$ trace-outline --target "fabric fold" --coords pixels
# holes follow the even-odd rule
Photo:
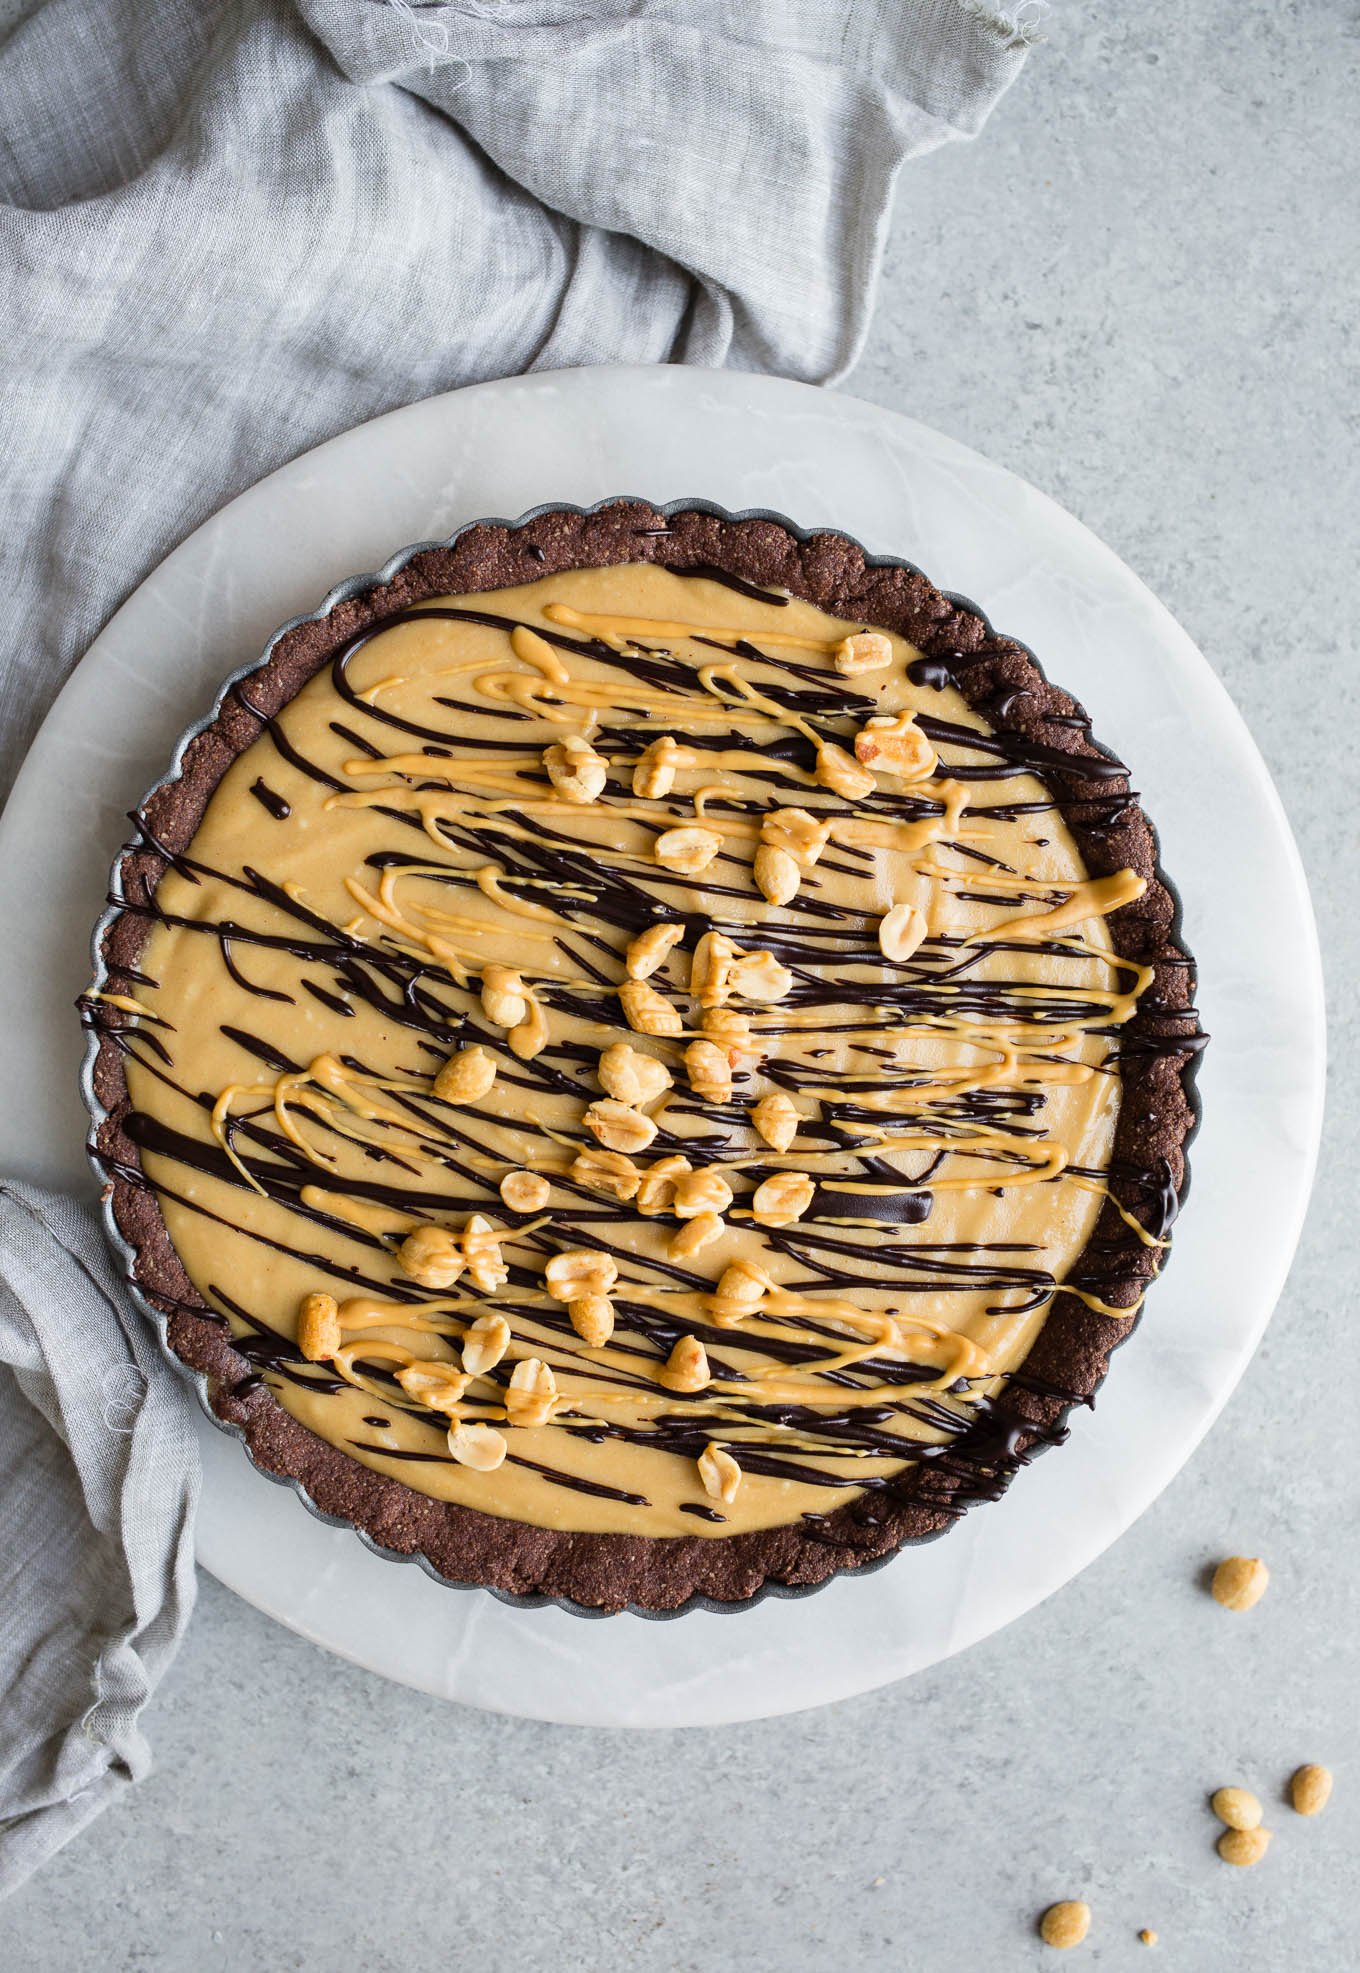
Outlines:
[[[12,629],[0,668],[0,794],[63,677],[117,604],[188,530],[262,474],[346,427],[420,396],[501,375],[601,362],[690,362],[832,381],[852,364],[868,323],[891,187],[902,160],[977,130],[1024,60],[1023,38],[964,0],[860,0],[830,9],[819,0],[461,0],[429,7],[379,0],[137,0],[45,0],[0,45],[0,337],[8,363],[0,426],[8,483],[0,562]]]
[[[192,1528],[200,1473],[190,1388],[164,1361],[154,1329],[130,1306],[95,1214],[78,1204],[19,1185],[0,1185],[0,1554],[0,1895],[17,1884],[150,1765],[139,1714],[177,1648],[195,1601]]]

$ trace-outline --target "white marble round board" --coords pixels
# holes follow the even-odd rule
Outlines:
[[[1034,648],[1049,675],[1086,704],[1097,736],[1131,763],[1183,902],[1185,939],[1198,958],[1208,1047],[1200,1071],[1203,1125],[1191,1149],[1192,1190],[1169,1263],[1131,1342],[1119,1352],[1095,1413],[1074,1415],[1070,1443],[1023,1471],[1006,1497],[874,1573],[737,1613],[586,1621],[558,1608],[518,1609],[380,1558],[255,1471],[236,1442],[202,1423],[205,1482],[197,1539],[202,1564],[261,1610],[333,1651],[427,1692],[506,1713],[558,1722],[642,1726],[714,1724],[788,1712],[871,1689],[943,1659],[1028,1611],[1100,1554],[1165,1488],[1215,1419],[1256,1346],[1282,1287],[1306,1206],[1321,1121],[1324,1032],[1316,933],[1299,858],[1265,766],[1216,676],[1169,614],[1108,549],[1044,495],[960,445],[907,419],[841,395],[772,379],[665,368],[552,373],[479,386],[400,409],[304,455],[232,502],[172,553],[109,623],[61,694],[32,749],[0,826],[0,999],[23,1014],[0,1032],[0,1169],[92,1191],[76,1077],[82,1039],[71,1004],[88,980],[88,940],[129,808],[159,773],[179,733],[280,622],[314,607],[337,582],[475,518],[624,494],[778,510],[803,526],[840,526],[876,553],[901,554]],[[64,829],[50,828],[51,787],[62,788]]]

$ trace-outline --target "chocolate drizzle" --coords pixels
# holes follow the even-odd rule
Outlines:
[[[277,820],[287,819],[291,812],[290,804],[280,796],[266,786],[262,778],[257,778],[250,791],[257,801]]]

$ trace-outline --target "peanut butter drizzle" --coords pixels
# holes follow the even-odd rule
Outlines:
[[[950,739],[928,777],[876,773],[872,793],[847,798],[819,782],[817,747],[832,740],[848,754],[871,715],[922,712],[987,742],[993,731],[955,690],[913,686],[902,639],[885,668],[843,679],[832,657],[852,627],[796,600],[778,607],[648,565],[628,565],[430,605],[365,639],[312,681],[222,779],[186,856],[162,878],[145,955],[126,1067],[144,1165],[187,1273],[290,1412],[352,1456],[420,1491],[547,1527],[717,1537],[824,1513],[951,1445],[1029,1353],[1058,1292],[1107,1306],[1069,1275],[1102,1206],[1121,1089],[1112,1058],[1150,974],[1114,955],[1103,920],[1141,891],[1134,873],[1091,879],[1043,784],[1018,765],[998,779],[955,778],[996,751]],[[591,1187],[579,1174],[601,1053],[622,1041],[666,1066],[671,1085],[639,1106],[657,1133],[630,1157],[640,1173],[677,1154],[728,1192],[711,1242],[678,1259],[670,1248],[691,1221]],[[425,1288],[400,1264],[401,1241],[424,1227],[461,1235],[476,1214],[506,1278]],[[826,828],[788,903],[767,904],[752,873],[767,815],[803,809]],[[581,1250],[610,1257],[613,1333],[588,1344],[544,1279],[554,1255]],[[788,981],[774,1000],[689,986],[698,939],[718,931],[741,953],[770,952]],[[652,923],[684,928],[647,983],[669,1007],[673,1033],[631,1027],[625,948]],[[580,735],[608,769],[596,799],[571,800],[544,766],[565,736]],[[434,1078],[462,1047],[482,1048],[497,1066],[491,1090],[463,1104],[435,1096]],[[642,751],[668,734],[694,756],[660,796],[632,792]],[[293,1342],[304,1296],[334,1297],[340,1340],[310,1361]],[[816,1188],[803,1217],[772,1225],[754,1203],[761,1184],[802,1173]],[[879,920],[903,903],[924,913],[925,939],[905,961],[879,951]],[[794,1142],[777,1150],[751,1128],[750,1107],[775,1091],[801,1113]],[[510,1326],[506,1354],[479,1374],[461,1364],[468,1331],[494,1314]],[[480,1471],[453,1456],[460,1425],[491,1425],[506,1441],[503,1464]],[[481,996],[489,967],[518,977],[524,1012],[509,1030],[489,1019]],[[663,831],[709,831],[713,860],[691,872],[657,862]],[[685,1050],[715,1039],[732,1072],[730,1098],[695,1088]],[[550,1188],[543,1211],[511,1211],[497,1189],[507,1173],[540,1174]],[[715,1445],[741,1468],[735,1497],[705,1492],[699,1461]],[[398,1381],[414,1365],[442,1373],[438,1402]],[[509,1380],[526,1363],[548,1366],[550,1395]]]

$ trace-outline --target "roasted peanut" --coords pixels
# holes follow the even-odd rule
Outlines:
[[[608,1047],[600,1056],[597,1073],[601,1085],[610,1097],[634,1107],[639,1107],[661,1096],[673,1084],[670,1072],[662,1062],[621,1042]]]
[[[1318,1814],[1326,1807],[1333,1789],[1333,1776],[1325,1766],[1310,1763],[1298,1768],[1292,1776],[1290,1784],[1290,1798],[1294,1810],[1301,1815],[1310,1816]]]
[[[826,742],[818,748],[815,776],[817,782],[849,800],[860,801],[874,792],[875,784],[873,773],[843,749],[831,742]]]
[[[571,1249],[554,1256],[545,1268],[545,1284],[548,1294],[555,1299],[568,1303],[581,1297],[594,1294],[607,1295],[614,1286],[618,1276],[617,1264],[609,1254],[595,1249]]]
[[[731,1205],[733,1195],[730,1185],[720,1172],[711,1166],[678,1175],[675,1180],[672,1210],[679,1218],[688,1219],[706,1213],[721,1214]]]
[[[527,1008],[522,977],[516,969],[497,964],[484,967],[481,978],[480,1002],[487,1020],[496,1026],[506,1029],[514,1028],[524,1020]]]
[[[721,1006],[727,997],[731,970],[738,950],[731,940],[721,933],[707,932],[699,939],[692,962],[689,989],[703,1007]]]
[[[645,980],[625,980],[618,990],[620,1002],[628,1025],[635,1031],[643,1034],[673,1036],[681,1034],[684,1025],[680,1013]]]
[[[737,1327],[757,1310],[771,1285],[767,1277],[749,1261],[737,1261],[725,1268],[718,1282],[716,1292],[707,1298],[710,1319],[717,1327]]]
[[[869,720],[856,736],[854,750],[858,761],[875,772],[886,772],[908,781],[928,778],[935,770],[936,758],[933,746],[909,713],[903,712],[894,715],[879,715]]]
[[[1229,1828],[1225,1830],[1216,1845],[1219,1856],[1225,1861],[1237,1867],[1251,1867],[1265,1855],[1273,1833],[1261,1826],[1248,1829]]]
[[[732,1095],[732,1070],[726,1050],[710,1040],[700,1039],[689,1044],[685,1051],[686,1072],[692,1089],[706,1102],[726,1103]]]
[[[718,1284],[718,1293],[725,1299],[750,1307],[757,1305],[769,1291],[770,1279],[753,1263],[747,1260],[738,1260],[725,1268]]]
[[[602,1347],[608,1342],[614,1330],[615,1318],[613,1303],[606,1295],[590,1294],[576,1298],[568,1303],[568,1313],[574,1330],[588,1347]]]
[[[684,925],[676,923],[663,923],[650,926],[629,942],[625,954],[625,967],[629,979],[645,979],[655,972],[684,935]]]
[[[851,677],[886,668],[893,661],[893,648],[890,638],[881,632],[866,631],[849,635],[837,645],[832,655],[833,666],[841,676]]]
[[[588,805],[597,799],[607,783],[608,762],[594,750],[589,741],[579,734],[567,734],[560,743],[549,746],[544,752],[543,763],[554,789],[566,800],[576,805]]]
[[[1251,1792],[1241,1787],[1226,1786],[1216,1790],[1212,1797],[1210,1805],[1214,1813],[1228,1828],[1245,1831],[1258,1827],[1264,1818],[1260,1800]]]
[[[665,735],[650,743],[635,765],[632,785],[634,794],[642,799],[659,799],[670,793],[673,788],[677,771],[693,768],[699,759],[692,749],[679,745],[671,735]]]
[[[753,874],[756,885],[765,899],[776,906],[781,906],[791,901],[798,891],[801,877],[798,863],[787,850],[763,842],[756,850],[753,861]]]
[[[761,1004],[771,1004],[784,998],[793,984],[793,976],[767,949],[741,953],[732,963],[729,974],[730,989],[740,997]]]
[[[685,1223],[671,1238],[668,1244],[668,1258],[675,1260],[690,1259],[721,1238],[727,1229],[720,1215],[708,1210],[687,1218]]]
[[[751,1121],[761,1138],[777,1152],[786,1152],[794,1140],[802,1120],[799,1112],[789,1097],[782,1092],[771,1092],[752,1106],[749,1113]]]
[[[806,1174],[795,1172],[780,1172],[764,1180],[752,1195],[752,1217],[759,1224],[778,1227],[792,1224],[804,1215],[815,1196],[815,1184]]]
[[[633,1198],[638,1190],[642,1174],[631,1158],[624,1153],[603,1149],[585,1149],[577,1155],[571,1168],[571,1177],[591,1190],[624,1202]]]
[[[458,1372],[450,1365],[435,1361],[411,1363],[396,1371],[396,1381],[407,1395],[426,1408],[451,1413],[460,1401],[470,1381],[469,1375]]]
[[[541,1211],[546,1205],[550,1196],[550,1185],[548,1180],[540,1174],[522,1170],[507,1172],[499,1183],[499,1193],[506,1206],[514,1212],[529,1213]]]
[[[454,1235],[442,1227],[422,1225],[406,1236],[398,1250],[398,1264],[402,1272],[423,1287],[439,1290],[452,1286],[464,1271],[466,1260]]]
[[[880,920],[878,931],[878,943],[884,957],[895,962],[904,962],[914,954],[927,935],[928,927],[924,914],[913,904],[899,901]]]
[[[470,1470],[487,1472],[496,1470],[504,1461],[507,1450],[507,1442],[501,1433],[487,1424],[460,1422],[451,1427],[447,1435],[449,1450],[455,1461]]]
[[[1236,1612],[1244,1612],[1254,1607],[1264,1594],[1269,1582],[1269,1571],[1265,1563],[1258,1558],[1232,1556],[1220,1561],[1214,1573],[1211,1588],[1213,1597],[1221,1606]]]
[[[742,1473],[738,1462],[726,1449],[711,1442],[697,1461],[700,1479],[706,1493],[711,1497],[729,1504],[734,1501],[741,1485]]]
[[[754,1033],[749,1015],[742,1011],[729,1008],[717,1008],[703,1011],[700,1023],[704,1036],[714,1041],[728,1052],[729,1060],[735,1064],[737,1057],[744,1056],[759,1058],[763,1053],[763,1046]]]
[[[676,1181],[679,1176],[692,1170],[688,1159],[679,1154],[672,1154],[655,1161],[643,1176],[636,1197],[637,1208],[640,1213],[649,1216],[669,1212],[673,1206]]]
[[[552,1416],[557,1394],[554,1374],[549,1366],[539,1359],[531,1357],[517,1363],[505,1391],[505,1407],[508,1420],[513,1425],[531,1429],[545,1425]]]
[[[497,1066],[491,1054],[478,1044],[459,1048],[445,1063],[434,1078],[433,1093],[436,1098],[451,1105],[477,1101],[488,1093],[496,1080]]]
[[[1073,1948],[1087,1937],[1091,1915],[1089,1905],[1079,1901],[1063,1901],[1048,1908],[1041,1918],[1039,1932],[1045,1944],[1060,1949]]]
[[[511,1335],[509,1324],[501,1314],[488,1312],[480,1316],[472,1323],[464,1334],[461,1351],[463,1368],[472,1377],[483,1375],[501,1361],[509,1346]]]
[[[613,1099],[605,1098],[591,1103],[585,1112],[584,1124],[600,1144],[612,1151],[630,1154],[646,1149],[657,1135],[657,1125],[645,1114]]]
[[[497,1230],[483,1215],[475,1214],[468,1218],[459,1242],[466,1262],[469,1280],[481,1293],[488,1293],[504,1285],[508,1279],[509,1269],[502,1256]]]
[[[665,830],[656,840],[653,852],[656,862],[666,868],[682,875],[698,875],[714,861],[722,848],[722,838],[712,831],[693,824]]]
[[[341,1347],[342,1335],[338,1304],[334,1297],[324,1292],[305,1295],[299,1306],[296,1331],[297,1345],[308,1361],[329,1361]]]
[[[799,807],[780,807],[766,812],[761,823],[762,845],[783,851],[791,857],[802,870],[810,868],[817,862],[829,839],[830,825],[825,819],[820,821],[806,810]]]
[[[659,1381],[669,1389],[685,1394],[695,1394],[707,1387],[711,1376],[707,1355],[702,1344],[696,1338],[686,1335],[678,1339],[659,1375]]]

